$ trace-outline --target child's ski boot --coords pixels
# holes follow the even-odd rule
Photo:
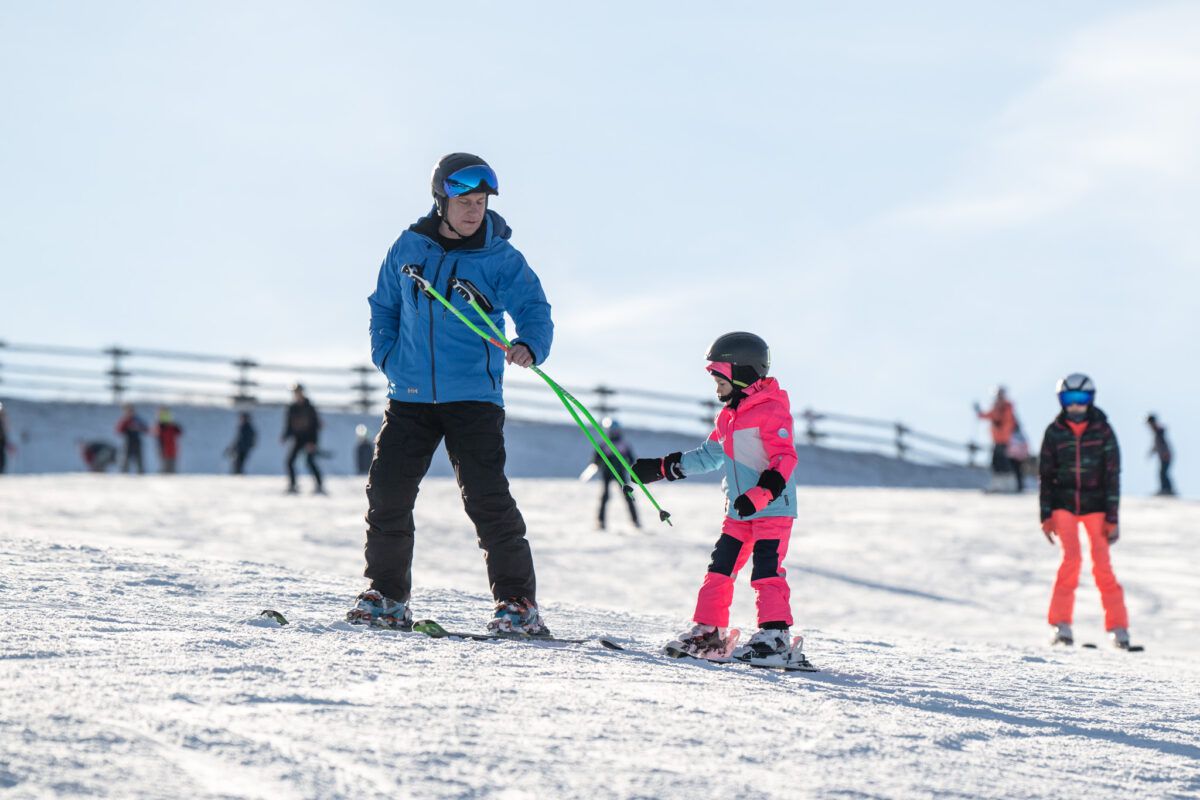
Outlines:
[[[803,653],[803,636],[792,637],[788,629],[763,628],[754,634],[747,643],[736,648],[732,654],[733,659],[753,666],[779,668],[790,670],[817,671]]]
[[[1073,632],[1070,624],[1066,623],[1059,623],[1054,626],[1054,634],[1050,644],[1055,645],[1059,645],[1070,646],[1074,645]]]
[[[1108,631],[1108,635],[1112,643],[1116,648],[1131,652],[1140,652],[1144,650],[1143,645],[1132,645],[1128,631],[1126,628],[1114,628]]]
[[[736,642],[737,632],[703,624],[695,624],[689,631],[681,634],[664,647],[664,652],[675,657],[689,657],[712,660],[723,660],[728,658],[729,651]]]

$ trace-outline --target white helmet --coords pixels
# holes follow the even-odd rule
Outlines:
[[[1080,373],[1073,373],[1059,380],[1056,387],[1056,392],[1060,393],[1066,391],[1081,391],[1094,393],[1096,389],[1094,382],[1087,375]]]
[[[1064,408],[1073,405],[1093,406],[1096,391],[1095,384],[1087,375],[1080,373],[1073,373],[1058,381],[1056,389],[1060,405]]]

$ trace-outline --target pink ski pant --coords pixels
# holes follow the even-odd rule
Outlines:
[[[1129,627],[1123,591],[1115,576],[1111,565],[1108,541],[1103,532],[1104,513],[1096,513],[1078,516],[1064,510],[1054,510],[1051,519],[1056,533],[1061,543],[1063,557],[1056,579],[1048,615],[1050,625],[1072,622],[1075,597],[1081,570],[1081,553],[1079,525],[1083,524],[1089,540],[1094,580],[1099,591],[1105,614],[1105,626],[1107,630]]]
[[[787,552],[793,521],[792,517],[768,517],[752,520],[734,520],[727,517],[722,528],[722,535],[714,548],[708,572],[699,591],[694,618],[696,623],[727,627],[736,577],[747,561],[752,559],[751,585],[756,593],[758,623],[783,622],[790,626],[793,622],[790,605],[790,590],[782,564]]]

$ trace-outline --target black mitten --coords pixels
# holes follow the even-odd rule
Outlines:
[[[634,473],[642,483],[647,484],[665,478],[672,481],[686,477],[683,472],[680,463],[682,455],[679,451],[662,458],[641,458],[634,461],[631,466]]]

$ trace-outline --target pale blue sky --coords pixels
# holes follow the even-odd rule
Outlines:
[[[76,345],[125,344],[327,363],[362,362],[367,356],[366,301],[385,249],[429,205],[429,168],[445,151],[477,151],[497,168],[503,193],[494,203],[546,286],[559,331],[547,370],[565,383],[611,383],[707,394],[700,356],[715,334],[752,329],[772,343],[776,371],[797,405],[899,419],[957,439],[979,432],[969,407],[999,381],[1011,386],[1023,423],[1036,437],[1054,412],[1053,382],[1064,371],[1091,371],[1126,447],[1129,489],[1144,492],[1153,486],[1144,413],[1158,410],[1181,451],[1177,478],[1190,495],[1200,476],[1200,425],[1193,419],[1196,395],[1200,166],[1200,10],[1192,3],[1042,3],[676,4],[308,3],[8,3],[0,13],[1,339]]]

